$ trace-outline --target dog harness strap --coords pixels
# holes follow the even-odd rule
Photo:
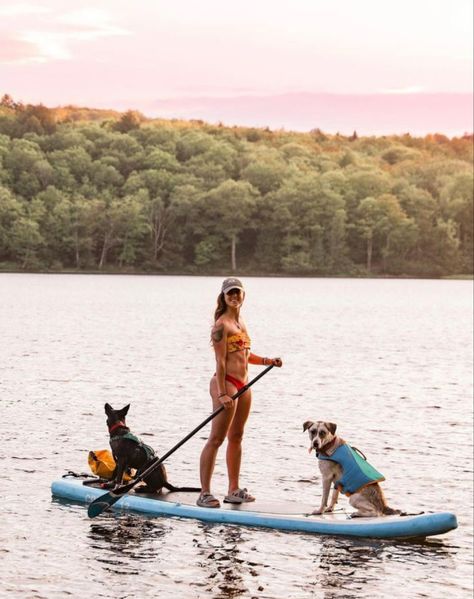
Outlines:
[[[146,444],[139,438],[129,431],[126,434],[113,437],[111,437],[111,441],[117,440],[121,440],[126,439],[135,443],[141,447],[146,453],[147,461],[149,461],[155,457],[155,452],[153,448]]]
[[[321,454],[317,454],[317,458],[323,460],[329,460],[338,463],[342,469],[342,478],[334,483],[336,488],[340,488],[343,493],[347,495],[352,495],[364,487],[385,480],[384,476],[380,473],[357,453],[353,448],[346,444],[340,446],[329,456]]]

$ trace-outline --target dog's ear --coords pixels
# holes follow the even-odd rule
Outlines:
[[[329,431],[334,435],[336,431],[337,427],[337,424],[329,422],[327,422],[326,425]]]
[[[307,421],[303,423],[303,432],[304,432],[311,427],[314,423],[311,421]]]
[[[130,404],[128,404],[120,410],[120,413],[122,417],[125,417],[127,414],[129,410],[130,406]]]
[[[113,412],[113,408],[109,405],[111,404],[106,403],[104,407],[106,415],[108,415],[108,416]]]

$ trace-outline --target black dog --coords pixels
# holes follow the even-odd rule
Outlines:
[[[116,411],[106,402],[105,409],[110,437],[110,444],[113,456],[116,462],[116,467],[113,480],[105,486],[111,488],[122,484],[124,474],[129,468],[137,469],[137,476],[149,466],[153,460],[159,459],[152,448],[144,443],[137,437],[131,433],[125,421],[130,405]],[[160,493],[164,487],[170,491],[188,491],[199,492],[201,488],[183,487],[176,487],[168,482],[166,470],[163,464],[159,464],[144,480],[147,486],[138,488],[139,492]]]

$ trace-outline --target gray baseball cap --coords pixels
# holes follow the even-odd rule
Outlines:
[[[225,279],[222,284],[222,288],[221,289],[222,293],[226,293],[232,289],[238,289],[243,291],[244,289],[242,282],[239,279],[232,277]]]

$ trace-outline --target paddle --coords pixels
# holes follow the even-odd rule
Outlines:
[[[225,409],[223,405],[221,405],[199,425],[171,449],[161,458],[153,460],[150,465],[138,476],[127,484],[122,485],[107,493],[95,499],[88,507],[88,517],[93,518],[99,515],[105,510],[113,505],[119,500],[121,496],[127,493],[150,474],[172,454],[185,443],[209,422]],[[241,388],[231,399],[235,400],[249,389],[249,388],[269,371],[273,368],[273,363]]]

